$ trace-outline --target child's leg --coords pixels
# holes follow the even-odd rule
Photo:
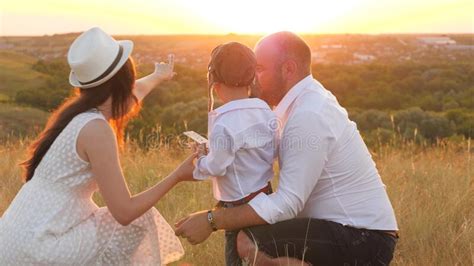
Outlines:
[[[226,231],[225,234],[225,252],[226,266],[241,266],[242,262],[239,256],[237,249],[237,236],[239,232],[240,231]]]

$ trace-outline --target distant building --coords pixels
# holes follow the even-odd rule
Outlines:
[[[427,45],[452,45],[456,44],[456,41],[448,37],[419,37],[418,40],[420,42]]]
[[[315,52],[313,50],[312,55],[312,62],[315,63],[323,63],[325,60],[325,53]]]
[[[367,62],[375,60],[377,58],[373,55],[368,54],[354,53],[353,55],[354,59],[358,61]]]
[[[340,44],[324,44],[326,45],[321,45],[321,48],[324,49],[340,49],[344,48],[344,46]]]
[[[447,48],[450,50],[474,50],[474,45],[451,45]]]

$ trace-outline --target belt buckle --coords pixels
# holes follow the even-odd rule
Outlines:
[[[236,206],[231,202],[223,202],[223,207],[226,208],[232,208]]]

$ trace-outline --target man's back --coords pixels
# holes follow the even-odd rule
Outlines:
[[[299,113],[304,113],[305,123],[309,123],[313,120],[325,120],[315,124],[324,125],[324,128],[314,128],[314,130],[324,130],[330,141],[323,169],[319,177],[315,176],[318,180],[302,211],[298,215],[298,217],[310,217],[328,220],[355,227],[362,228],[384,230],[396,230],[397,226],[393,210],[374,162],[354,122],[349,119],[346,110],[340,106],[335,97],[320,84],[314,80],[314,83],[297,97],[293,105],[289,119],[297,118]]]

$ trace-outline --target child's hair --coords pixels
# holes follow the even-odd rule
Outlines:
[[[213,110],[214,98],[213,99],[212,87],[214,83],[221,83],[231,87],[242,87],[251,86],[254,82],[255,77],[256,61],[255,55],[249,47],[237,42],[228,42],[230,43],[222,44],[213,49],[208,66],[208,110],[209,112]]]

